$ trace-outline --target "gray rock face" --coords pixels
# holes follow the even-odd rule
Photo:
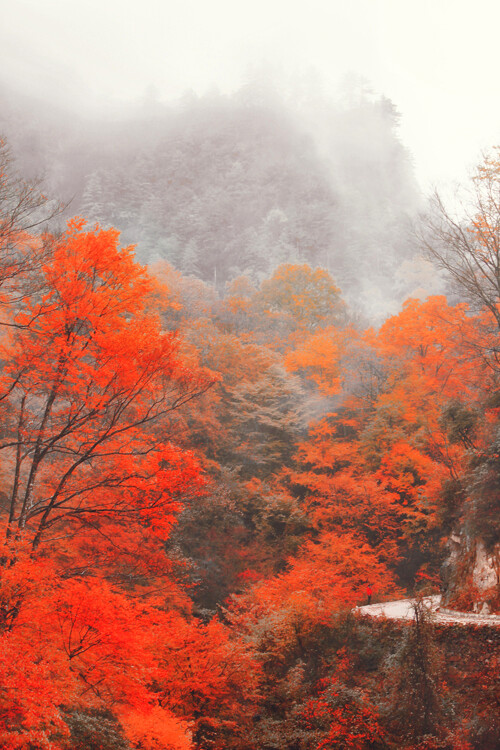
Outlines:
[[[443,604],[452,608],[454,601],[470,598],[470,608],[472,612],[486,616],[492,614],[496,611],[500,592],[500,544],[495,545],[492,549],[488,549],[482,540],[470,540],[464,536],[453,534],[449,541],[450,554],[445,567],[445,592],[443,598]]]
[[[486,591],[498,585],[500,581],[500,545],[497,545],[492,552],[488,553],[483,543],[479,542],[476,547],[475,561],[473,571],[473,584],[478,591]]]
[[[487,616],[491,614],[491,609],[488,603],[489,602],[481,602],[483,603],[478,603],[474,605],[474,611],[477,611],[478,614]]]

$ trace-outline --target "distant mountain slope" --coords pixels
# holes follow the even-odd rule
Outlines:
[[[5,89],[0,94],[3,103],[0,128],[9,138],[23,171],[45,172],[49,189],[70,203],[68,214],[80,213],[89,219],[119,228],[124,242],[136,244],[139,259],[146,264],[164,257],[184,272],[214,283],[222,292],[226,282],[245,272],[257,283],[282,262],[304,262],[329,268],[352,305],[375,318],[391,310],[410,290],[412,281],[406,267],[414,252],[408,233],[408,219],[415,214],[421,200],[408,154],[397,138],[397,115],[391,101],[363,93],[347,105],[323,103],[306,115],[274,98],[263,101],[244,92],[230,96],[187,97],[171,107],[152,102],[108,120],[86,120],[60,109],[48,113],[39,103],[17,97]]]

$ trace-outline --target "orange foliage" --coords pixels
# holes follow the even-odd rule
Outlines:
[[[328,325],[341,314],[344,305],[340,298],[340,292],[329,273],[325,270],[320,268],[312,268],[306,264],[302,265],[283,264],[276,269],[271,279],[263,281],[259,297],[259,302],[263,309],[273,312],[280,312],[290,315],[300,325],[313,329],[321,325]]]
[[[343,685],[333,680],[326,679],[321,681],[318,697],[312,698],[308,701],[302,713],[301,719],[306,731],[315,732],[320,739],[316,746],[317,750],[332,750],[339,748],[354,750],[368,750],[379,743],[384,743],[384,733],[380,725],[380,716],[376,707],[370,703],[360,691],[347,690]]]
[[[285,365],[289,371],[303,374],[307,378],[315,382],[320,392],[326,396],[332,396],[340,392],[343,379],[341,364],[341,359],[346,347],[346,343],[353,335],[353,331],[340,331],[330,327],[314,333],[304,341],[294,350],[288,353],[285,358]]]
[[[466,305],[449,306],[444,296],[409,301],[375,333],[337,328],[344,311],[339,292],[328,272],[305,265],[282,265],[258,292],[244,276],[233,283],[223,304],[208,286],[160,263],[156,282],[134,261],[132,248],[120,248],[116,230],[86,230],[84,220],[74,219],[63,236],[45,239],[43,262],[37,270],[16,268],[16,287],[6,282],[13,269],[4,264],[4,301],[10,301],[9,322],[1,333],[2,499],[5,509],[0,556],[0,745],[8,750],[67,747],[70,730],[64,712],[110,710],[134,748],[186,750],[192,747],[243,747],[261,701],[262,665],[271,653],[281,665],[285,652],[306,654],[308,640],[365,599],[367,585],[380,598],[399,594],[393,572],[413,544],[424,551],[426,539],[442,542],[443,486],[464,476],[472,450],[485,451],[498,420],[498,407],[484,395],[497,388],[493,348],[485,345],[491,332],[491,311],[472,315]],[[227,606],[225,621],[196,619],[189,590],[175,578],[182,565],[170,560],[167,543],[179,513],[187,504],[202,553],[220,548],[237,584],[248,587]],[[382,740],[378,713],[359,690],[356,698],[330,679],[305,704],[300,719],[308,732],[318,731],[317,750],[339,746],[362,749]],[[325,401],[334,396],[339,408],[305,430],[302,407],[307,400],[299,377],[310,381]],[[225,529],[198,527],[196,499],[203,497],[206,517],[214,510],[201,465],[218,477],[210,489],[232,496],[218,508]],[[455,404],[484,417],[452,431]],[[479,215],[471,230],[479,241],[491,242],[490,228]],[[12,239],[26,246],[30,238],[16,234]],[[233,540],[242,548],[225,550]]]
[[[257,634],[261,628],[272,630],[272,638],[278,641],[294,640],[298,633],[306,633],[319,625],[331,624],[335,615],[363,602],[367,583],[381,596],[394,594],[396,589],[392,575],[370,547],[363,540],[351,533],[323,532],[315,542],[307,542],[297,555],[289,560],[289,569],[281,574],[254,586],[235,601],[235,613],[242,612],[243,623],[255,623],[252,629]]]
[[[0,385],[17,412],[8,411],[12,438],[3,445],[13,466],[9,515],[11,525],[33,528],[33,541],[36,546],[48,528],[68,518],[84,521],[93,513],[105,516],[134,514],[166,533],[171,523],[167,512],[177,510],[176,499],[198,480],[194,459],[166,442],[152,444],[151,429],[156,422],[167,421],[174,410],[212,384],[209,376],[181,358],[176,335],[162,332],[157,315],[145,309],[153,287],[145,272],[133,261],[131,249],[119,249],[115,230],[84,232],[81,220],[70,222],[68,233],[57,241],[50,261],[43,268],[44,295],[33,294],[14,318],[12,340],[2,355],[8,360]]]

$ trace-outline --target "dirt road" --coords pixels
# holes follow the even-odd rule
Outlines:
[[[440,607],[441,596],[437,595],[423,598],[424,603],[436,622],[445,624],[480,625],[487,625],[500,627],[500,615],[487,615],[456,612]],[[414,619],[413,599],[404,599],[395,601],[385,602],[357,607],[354,611],[366,616],[377,617],[384,617],[389,619],[406,620]]]

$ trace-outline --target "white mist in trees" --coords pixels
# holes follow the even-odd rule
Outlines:
[[[106,191],[103,182],[103,172],[99,170],[90,174],[86,181],[81,203],[82,214],[90,221],[99,223],[104,220],[104,216],[108,213],[110,208],[106,201]]]
[[[410,231],[410,222],[420,207],[421,197],[414,175],[409,154],[400,141],[398,135],[398,114],[391,100],[362,89],[347,96],[344,105],[333,107],[326,114],[328,128],[323,140],[325,152],[331,171],[331,177],[338,201],[338,235],[330,267],[335,274],[348,299],[370,314],[377,316],[386,312],[388,301],[395,299],[394,278],[401,264],[411,259],[415,253]]]
[[[385,313],[394,297],[394,274],[401,262],[413,255],[404,218],[414,213],[419,200],[408,155],[397,138],[397,116],[390,102],[363,89],[339,103],[316,94],[305,99],[302,91],[280,98],[279,87],[272,85],[247,85],[244,91],[230,96],[191,97],[174,106],[160,106],[154,115],[143,109],[135,111],[133,120],[95,123],[77,135],[75,124],[63,123],[56,153],[42,137],[38,146],[51,178],[73,200],[71,212],[91,215],[120,230],[125,242],[136,244],[138,259],[145,263],[162,258],[212,284],[216,276],[218,288],[245,272],[258,284],[281,262],[307,263],[330,269],[349,299],[366,312]],[[200,253],[194,264],[181,256],[190,242],[195,241]],[[101,186],[93,185],[92,174],[100,174]],[[374,286],[382,287],[377,299]]]
[[[43,227],[61,211],[61,205],[48,199],[41,190],[41,181],[26,181],[15,170],[7,143],[0,136],[0,285],[17,283],[26,271],[32,271],[39,266],[45,257],[47,251],[43,242],[34,240],[32,234]]]

